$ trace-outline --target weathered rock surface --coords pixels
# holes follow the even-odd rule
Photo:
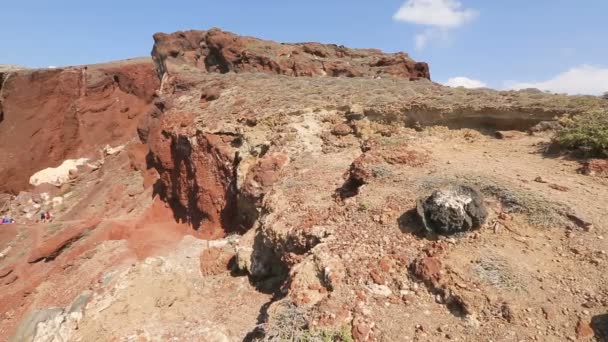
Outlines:
[[[315,43],[285,44],[237,35],[217,29],[212,29],[207,31],[186,31],[169,34],[159,33],[154,35],[155,44],[152,53],[157,65],[157,71],[161,77],[166,72],[184,65],[211,72],[261,72],[293,76],[371,77],[378,76],[393,76],[412,80],[421,78],[430,79],[429,67],[426,63],[415,61],[403,52],[388,54],[375,49],[352,49],[335,45]]]
[[[65,230],[43,242],[31,251],[27,261],[30,263],[34,263],[42,261],[50,261],[54,259],[66,249],[83,237],[84,234],[90,229],[95,227],[95,222],[94,224],[77,226],[72,229]]]
[[[215,134],[198,131],[193,138],[179,133],[166,131],[159,127],[157,132],[149,143],[150,149],[153,154],[153,164],[160,176],[160,193],[173,207],[177,219],[189,223],[206,237],[217,238],[228,232],[238,231],[237,198],[235,172],[236,150],[234,146],[238,145],[239,136],[231,134]]]
[[[456,187],[438,190],[426,199],[419,199],[417,206],[417,211],[425,227],[429,232],[447,235],[471,230],[480,228],[487,218],[487,211],[480,192],[472,188],[465,186]]]

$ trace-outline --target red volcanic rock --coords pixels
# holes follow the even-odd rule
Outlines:
[[[439,259],[432,257],[426,257],[416,261],[413,265],[413,271],[414,275],[426,283],[435,284],[441,277],[441,262]]]
[[[354,181],[359,184],[368,184],[374,176],[373,168],[377,165],[382,161],[380,157],[372,153],[364,153],[354,160],[349,169],[348,175],[350,179]]]
[[[270,186],[278,179],[279,173],[283,166],[287,164],[290,158],[284,153],[273,153],[263,157],[253,166],[251,168],[247,174],[243,187],[242,192],[255,200],[259,200],[265,193]]]
[[[94,221],[90,224],[77,226],[63,230],[61,232],[38,245],[33,248],[28,258],[28,263],[34,263],[42,261],[52,261],[73,244],[84,236],[88,230],[96,228],[98,221]]]
[[[261,72],[293,76],[369,77],[384,76],[391,76],[413,80],[421,78],[430,79],[429,69],[426,63],[415,61],[403,52],[389,54],[375,49],[352,49],[337,45],[315,43],[283,44],[251,37],[241,36],[215,28],[208,31],[186,31],[169,34],[159,33],[154,35],[155,42],[152,55],[157,65],[157,71],[160,77],[166,72],[171,73],[172,68],[185,64],[209,72]]]
[[[48,167],[57,167],[64,159],[86,157],[98,158],[97,151],[108,143],[114,147],[134,138],[139,117],[149,112],[152,107],[153,95],[159,84],[152,61],[148,59],[133,60],[80,67],[56,69],[23,70],[3,74],[0,78],[2,86],[0,100],[3,114],[0,120],[0,153],[3,157],[0,166],[0,191],[16,193],[29,187],[29,178],[33,173]]]
[[[221,94],[221,89],[219,86],[216,86],[205,89],[203,89],[203,91],[201,95],[201,101],[204,102],[210,102],[215,100],[219,98]]]
[[[348,135],[352,133],[352,129],[348,124],[344,123],[340,123],[340,124],[335,125],[332,130],[332,134],[339,136],[344,136]]]
[[[4,269],[0,269],[0,278],[4,278],[11,274],[13,271],[13,267],[5,267]]]
[[[127,152],[132,170],[133,169],[138,171],[143,175],[144,181],[143,188],[146,189],[154,184],[158,177],[156,170],[148,166],[147,162],[147,158],[149,151],[148,145],[143,144],[132,144],[128,146]]]
[[[158,172],[162,186],[161,193],[165,200],[170,203],[176,215],[181,221],[189,223],[205,236],[214,237],[222,236],[226,232],[235,230],[237,198],[234,175],[236,150],[234,146],[238,145],[239,139],[237,135],[204,133],[200,131],[196,133],[196,139],[189,139],[187,135],[174,130],[168,131],[171,126],[183,127],[190,126],[184,122],[188,118],[170,117],[164,116],[155,128],[148,143],[152,155],[151,162]],[[183,120],[182,124],[176,123]]]
[[[19,279],[18,275],[14,274],[11,274],[4,278],[0,281],[5,285],[9,285],[13,283]]]
[[[580,319],[577,324],[576,328],[575,329],[577,336],[578,339],[587,339],[593,336],[594,332],[590,325],[582,319]]]
[[[608,177],[608,159],[592,159],[587,161],[583,164],[582,171],[583,174],[591,176]]]

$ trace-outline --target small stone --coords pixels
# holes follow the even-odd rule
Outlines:
[[[549,187],[555,190],[562,191],[562,192],[566,192],[570,190],[568,187],[562,185],[551,183],[553,184],[549,184]]]
[[[392,295],[392,291],[389,287],[385,285],[372,284],[368,286],[369,291],[373,294],[384,297],[387,297]]]
[[[581,339],[585,339],[593,336],[594,334],[593,330],[592,329],[589,324],[581,319],[577,324],[577,325],[575,330],[578,338]]]
[[[500,139],[514,139],[523,136],[524,134],[523,132],[514,130],[509,130],[511,131],[496,131],[494,134],[495,138]]]
[[[589,221],[584,218],[581,214],[573,212],[567,212],[566,215],[571,221],[579,227],[586,231],[590,231],[591,230],[593,226],[592,222]]]
[[[599,265],[602,261],[601,259],[597,258],[593,258],[590,260],[590,264],[591,263],[595,265]]]
[[[348,135],[352,133],[352,128],[348,125],[345,123],[340,123],[333,127],[332,131],[332,135],[333,134],[337,136],[344,136]]]
[[[515,317],[514,313],[512,309],[508,304],[509,303],[503,303],[501,307],[501,313],[502,317],[508,322],[511,323],[513,323],[515,319]]]
[[[370,276],[374,282],[376,284],[380,285],[384,285],[386,282],[383,276],[376,270],[372,270],[370,273]]]
[[[431,257],[427,257],[415,261],[412,268],[415,276],[427,283],[434,283],[438,281],[441,277],[441,269],[442,265],[440,260],[436,258]]]

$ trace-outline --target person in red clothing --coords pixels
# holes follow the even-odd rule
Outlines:
[[[45,216],[45,220],[48,222],[50,222],[51,218],[51,215],[49,211],[46,211]]]

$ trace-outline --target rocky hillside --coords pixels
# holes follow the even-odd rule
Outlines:
[[[13,167],[24,172],[8,173],[15,189],[50,159],[58,163],[69,157],[92,156],[90,161],[70,171],[60,185],[42,184],[0,205],[19,222],[0,228],[0,336],[18,341],[162,340],[225,341],[442,341],[601,340],[608,335],[608,297],[605,211],[608,195],[605,160],[580,160],[552,153],[551,137],[559,116],[608,109],[608,101],[598,97],[553,95],[535,91],[507,91],[455,89],[432,83],[426,63],[416,62],[403,53],[393,54],[314,43],[281,44],[216,30],[156,34],[152,60],[57,70],[27,71],[4,75],[2,134],[13,134],[6,126],[31,137],[18,142],[35,150],[33,156],[18,154],[14,140],[0,140],[0,149],[11,151]],[[52,210],[54,222],[35,222],[38,212]],[[39,147],[41,136],[52,143],[50,150]],[[99,147],[107,143],[113,147],[96,156]],[[50,124],[38,126],[38,114]]]
[[[180,68],[187,66],[206,71],[224,73],[231,72],[261,72],[292,76],[366,77],[393,76],[413,80],[421,78],[431,79],[427,63],[416,62],[404,53],[387,54],[375,49],[353,49],[342,46],[316,43],[283,44],[251,37],[240,36],[217,29],[206,31],[188,31],[169,34],[159,33],[154,35],[155,44],[152,53],[160,77],[167,71],[171,72],[173,66]]]

